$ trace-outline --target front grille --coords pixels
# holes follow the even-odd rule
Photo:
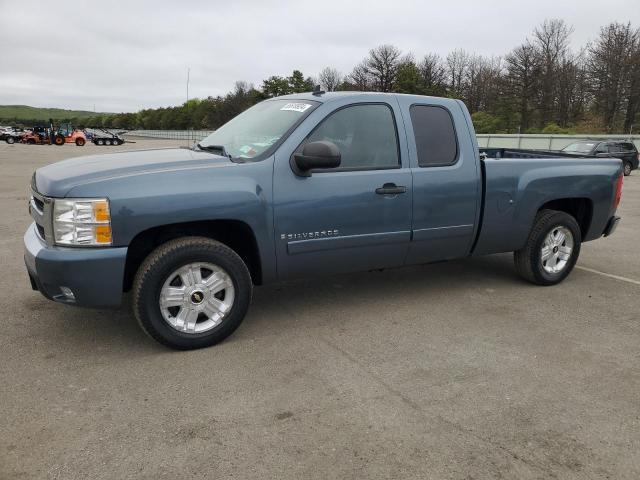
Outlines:
[[[40,199],[32,196],[34,205],[40,212],[42,212],[44,208],[44,204],[43,200]]]
[[[35,222],[37,231],[39,235],[45,242],[49,243],[52,237],[51,233],[52,229],[51,210],[52,203],[50,199],[40,194],[34,187],[33,182],[32,183],[31,197],[29,204],[29,209],[31,216]]]

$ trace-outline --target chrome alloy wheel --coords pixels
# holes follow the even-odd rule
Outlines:
[[[546,236],[542,245],[540,257],[543,269],[550,274],[556,274],[560,272],[565,268],[571,257],[574,246],[574,241],[573,236],[570,230],[563,226],[555,226]]]
[[[195,334],[205,332],[219,325],[228,313],[233,305],[235,294],[235,289],[230,276],[219,266],[209,263],[190,263],[178,269],[168,276],[160,292],[159,300],[160,310],[165,321],[173,328],[184,333]]]

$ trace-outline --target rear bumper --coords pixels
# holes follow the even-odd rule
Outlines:
[[[614,233],[621,219],[621,218],[616,216],[612,216],[609,220],[603,232],[603,236],[608,236]]]
[[[121,303],[127,248],[68,248],[47,246],[37,233],[35,224],[31,224],[24,236],[25,251],[23,256],[33,289],[40,291],[46,298],[62,303],[88,307],[106,307],[117,306]],[[65,295],[65,287],[71,291],[73,295]]]

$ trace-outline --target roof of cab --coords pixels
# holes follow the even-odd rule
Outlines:
[[[374,95],[384,97],[392,97],[403,96],[419,98],[434,98],[421,95],[402,94],[396,93],[374,92],[350,91],[340,91],[338,92],[326,92],[319,94],[314,94],[311,92],[297,93],[274,97],[274,99],[282,99],[301,100],[314,101],[324,103],[339,99],[351,98],[355,99],[364,95]],[[453,99],[446,99],[454,102],[456,101]]]
[[[274,97],[274,99],[307,100],[315,101],[323,103],[340,98],[357,97],[367,94],[392,95],[388,93],[374,92],[365,92],[343,91],[339,92],[326,92],[319,94],[315,94],[311,92],[297,93]]]

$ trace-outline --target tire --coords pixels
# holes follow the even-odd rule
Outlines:
[[[95,141],[96,145],[101,146],[105,143],[104,142],[102,139],[98,139]]]
[[[15,138],[10,136],[6,138],[6,143],[9,144],[14,144],[15,142]]]
[[[581,244],[581,230],[574,217],[564,212],[552,210],[541,210],[535,218],[534,224],[524,247],[514,253],[514,260],[517,273],[526,280],[534,284],[547,286],[558,284],[567,277],[574,267],[579,256]],[[560,234],[564,235],[564,242],[556,243],[562,238]],[[542,258],[548,254],[548,261]],[[572,244],[568,254],[567,247]],[[543,255],[543,247],[547,253]]]
[[[112,140],[105,140],[104,143],[105,145],[110,146],[112,142],[110,141]]]
[[[36,143],[37,142],[33,139],[27,139],[26,143],[29,145],[35,145]]]
[[[80,137],[75,139],[75,143],[77,146],[81,146],[80,147],[85,145],[85,139],[84,139]]]
[[[54,144],[58,146],[63,146],[65,143],[65,139],[63,136],[59,135],[57,135],[54,139]]]
[[[233,333],[243,320],[250,304],[252,292],[252,283],[249,271],[242,259],[232,249],[217,241],[203,237],[183,237],[165,243],[149,254],[137,271],[133,285],[133,310],[140,327],[151,337],[165,346],[180,350],[196,349],[211,346],[221,341]],[[226,284],[225,289],[216,293],[203,283],[214,275],[204,277],[208,267],[224,280],[213,285]],[[203,277],[200,281],[183,281],[184,276],[177,271],[194,265]],[[181,291],[178,296],[181,300],[170,302],[180,306],[161,305],[161,300],[168,290]],[[197,318],[190,323],[189,332],[186,324],[179,326],[179,319],[183,312],[191,312],[199,308],[205,309],[195,313]],[[217,305],[228,304],[225,311],[212,308],[220,318],[208,317],[207,309],[211,311],[210,301]],[[187,274],[192,280],[194,275]]]
[[[632,170],[632,166],[630,162],[625,162],[623,168],[623,172],[624,176],[628,176],[630,175]]]

